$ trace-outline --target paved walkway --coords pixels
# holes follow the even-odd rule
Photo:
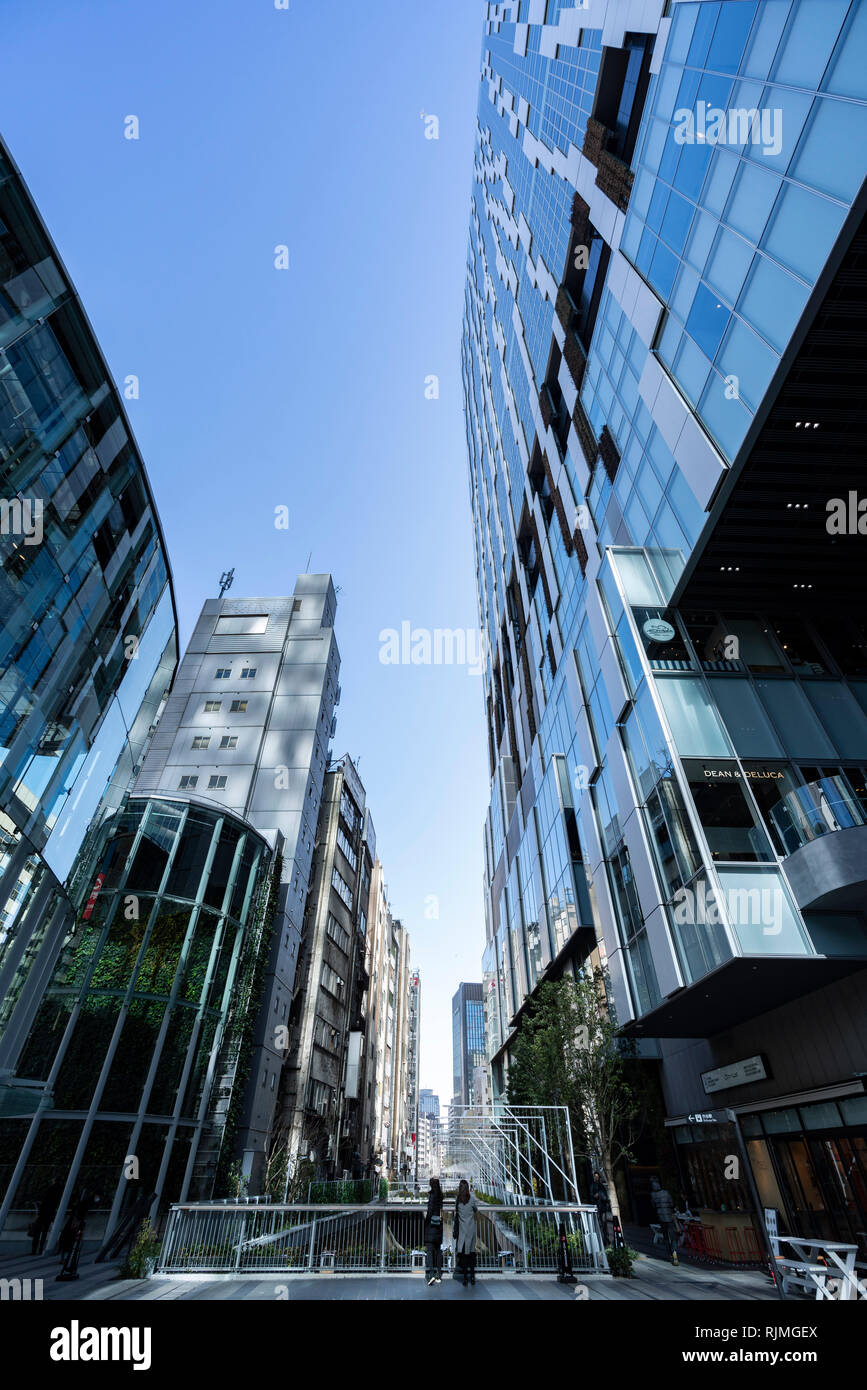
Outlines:
[[[560,1285],[552,1275],[508,1276],[499,1274],[479,1275],[476,1287],[467,1287],[447,1276],[442,1284],[429,1289],[421,1275],[288,1275],[161,1278],[140,1281],[119,1279],[117,1266],[82,1261],[78,1281],[55,1283],[61,1262],[58,1258],[19,1256],[0,1259],[0,1279],[43,1279],[42,1298],[52,1301],[176,1300],[257,1301],[458,1301],[467,1300],[548,1301],[587,1298],[591,1301],[775,1301],[777,1296],[769,1280],[762,1273],[696,1269],[647,1258],[637,1260],[633,1280],[614,1279],[608,1276],[584,1276],[577,1287]]]

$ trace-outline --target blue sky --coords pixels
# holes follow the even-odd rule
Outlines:
[[[385,628],[478,628],[460,374],[460,334],[483,11],[481,0],[290,1],[288,13],[269,0],[40,0],[3,0],[4,62],[0,127],[58,245],[118,383],[135,373],[141,397],[127,403],[168,537],[184,645],[202,602],[215,594],[221,570],[235,566],[235,596],[290,593],[299,570],[331,571],[339,588],[338,626],[343,692],[334,751],[359,757],[395,911],[410,926],[413,960],[423,973],[421,1085],[451,1095],[451,996],[460,980],[478,979],[484,939],[481,830],[488,798],[482,682],[462,668],[382,665],[379,634]],[[423,112],[439,119],[439,139],[426,139]],[[274,269],[277,245],[289,246],[289,271]],[[123,138],[128,115],[139,117],[140,139]],[[289,530],[274,528],[274,508],[289,508]],[[425,380],[439,377],[439,399],[425,399]]]

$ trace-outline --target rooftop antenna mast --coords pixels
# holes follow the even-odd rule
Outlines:
[[[220,597],[221,599],[231,587],[234,579],[234,567],[230,570],[222,573],[220,577]]]

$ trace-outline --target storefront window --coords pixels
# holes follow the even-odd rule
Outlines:
[[[754,813],[744,789],[744,783],[739,767],[732,761],[684,760],[684,767],[694,802],[714,861],[765,862],[774,858],[769,842]]]
[[[758,674],[782,673],[786,671],[786,666],[776,645],[770,625],[762,621],[743,618],[732,618],[729,624],[731,633],[737,638],[737,654],[741,662],[751,671]]]
[[[758,804],[765,826],[769,830],[778,853],[784,855],[788,852],[775,826],[771,813],[772,809],[786,796],[795,789],[798,784],[794,771],[788,764],[759,761],[744,761],[742,767],[750,791]]]
[[[716,613],[709,611],[704,612],[691,612],[684,614],[684,622],[691,642],[702,669],[709,671],[736,671],[742,669],[736,655],[737,647],[731,641],[728,629]]]
[[[782,648],[791,667],[798,675],[822,675],[828,671],[828,667],[809,631],[804,621],[796,615],[787,615],[783,617],[771,618],[770,623],[777,640]]]

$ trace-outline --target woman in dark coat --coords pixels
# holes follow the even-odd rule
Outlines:
[[[424,1238],[427,1255],[427,1267],[426,1274],[428,1287],[442,1282],[443,1196],[439,1180],[433,1176],[430,1180],[430,1190],[424,1222]]]
[[[470,1191],[468,1181],[462,1180],[459,1185],[455,1211],[454,1236],[456,1257],[463,1270],[463,1283],[465,1287],[468,1281],[474,1285],[475,1281],[477,1228],[476,1224],[477,1200]]]

